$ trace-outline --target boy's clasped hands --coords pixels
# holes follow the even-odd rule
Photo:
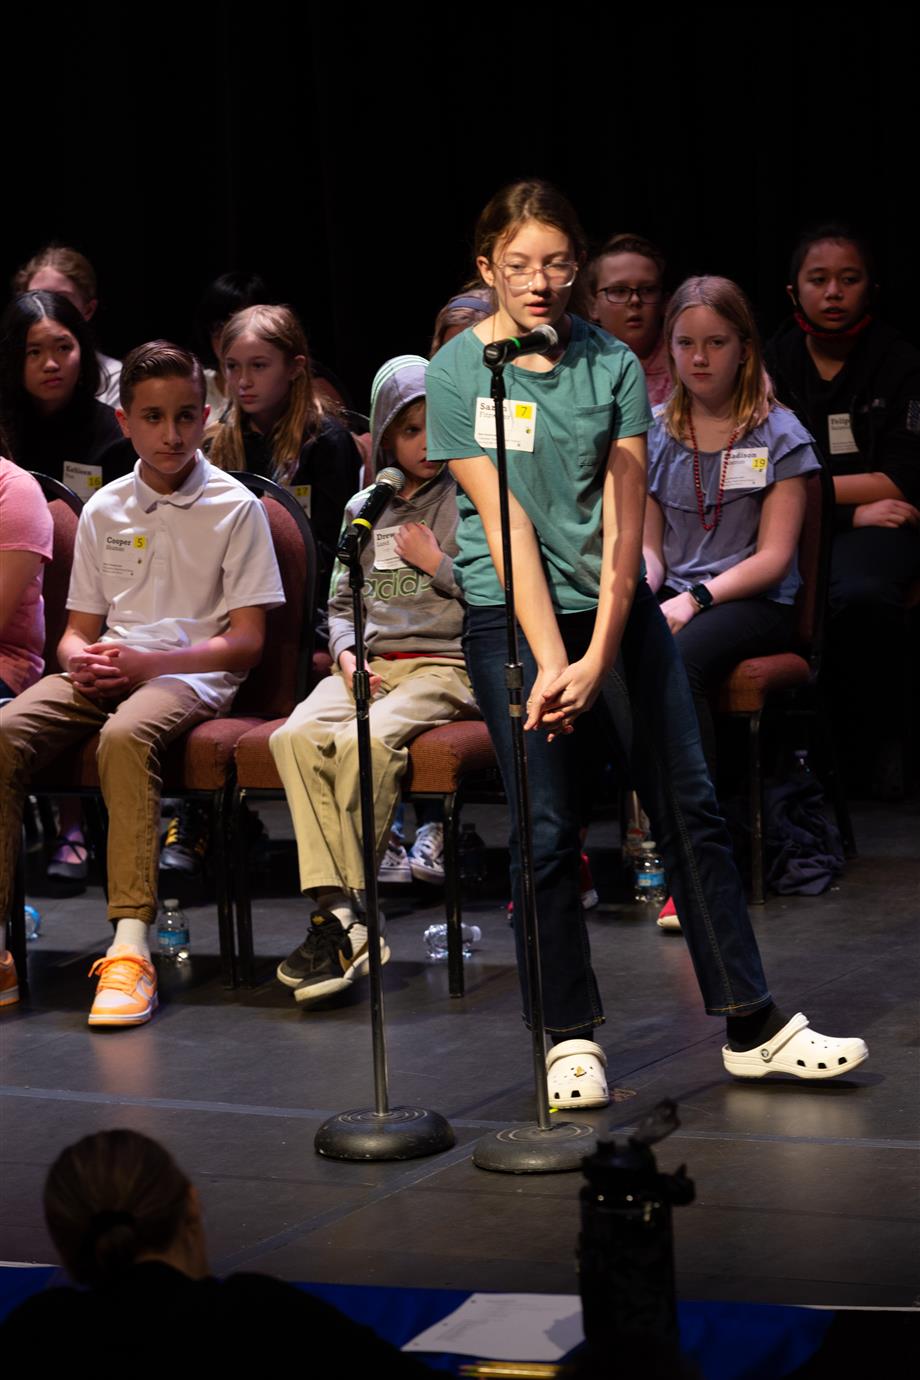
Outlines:
[[[84,650],[70,657],[68,667],[70,678],[81,694],[91,699],[115,698],[158,675],[153,654],[123,644],[100,642],[87,646]]]

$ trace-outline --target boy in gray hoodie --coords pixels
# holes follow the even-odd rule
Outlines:
[[[457,520],[456,487],[445,466],[426,460],[425,359],[401,355],[380,368],[372,386],[371,421],[374,467],[395,463],[406,476],[405,486],[386,505],[361,556],[365,578],[366,643],[373,701],[370,712],[375,802],[377,861],[385,850],[408,759],[408,743],[422,731],[459,719],[479,717],[461,652],[462,607],[452,568]],[[308,1004],[343,989],[369,970],[363,910],[364,873],[360,829],[360,786],[352,679],[356,666],[351,592],[346,569],[338,563],[333,571],[329,605],[329,650],[336,664],[332,676],[320,683],[269,741],[285,790],[297,841],[301,889],[311,900],[310,927],[304,941],[277,969],[278,980],[293,989],[296,1001]],[[346,525],[358,514],[367,496],[366,489],[351,499],[345,510]],[[382,961],[389,959],[387,943],[381,938]]]

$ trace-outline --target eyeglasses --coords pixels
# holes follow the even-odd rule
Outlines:
[[[632,286],[617,284],[597,289],[596,295],[603,294],[609,303],[625,304],[635,295],[641,303],[653,303],[659,301],[663,294],[663,290],[660,286],[644,285]]]
[[[547,286],[553,289],[559,289],[570,286],[574,281],[578,271],[578,264],[573,261],[557,261],[552,263],[534,268],[511,264],[500,263],[493,266],[500,270],[512,293],[518,295],[531,289],[538,276],[542,276]]]

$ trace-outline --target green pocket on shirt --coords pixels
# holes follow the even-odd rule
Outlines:
[[[609,447],[614,410],[614,404],[612,400],[588,407],[575,407],[574,412],[579,464],[587,470],[594,471],[605,461]]]

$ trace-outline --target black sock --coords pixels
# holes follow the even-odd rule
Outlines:
[[[774,1004],[772,1003],[749,1014],[726,1017],[726,1034],[729,1047],[736,1052],[747,1051],[769,1040],[787,1024],[789,1018]]]

